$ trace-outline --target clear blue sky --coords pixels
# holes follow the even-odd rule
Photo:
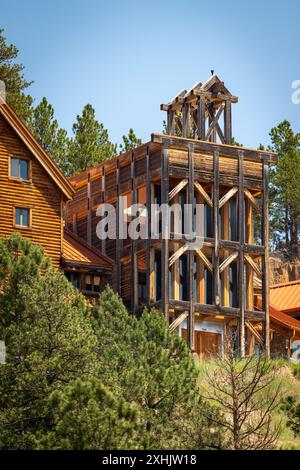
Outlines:
[[[75,117],[89,101],[96,109],[97,118],[109,129],[112,142],[120,142],[122,136],[131,126],[144,141],[149,140],[150,133],[161,131],[164,114],[159,108],[160,104],[169,101],[177,92],[209,77],[212,68],[231,92],[239,97],[239,103],[234,106],[233,135],[245,145],[255,147],[261,142],[267,145],[269,129],[285,118],[290,120],[296,130],[300,130],[300,106],[291,103],[291,82],[300,78],[299,50],[300,46],[300,0],[226,0],[180,0],[122,0],[25,0],[13,0],[1,4],[1,27],[5,28],[6,38],[20,49],[20,59],[26,67],[26,78],[36,81],[29,90],[37,102],[44,96],[53,104],[60,125],[70,130]]]

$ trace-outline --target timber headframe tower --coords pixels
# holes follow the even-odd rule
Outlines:
[[[276,155],[271,152],[245,148],[232,144],[232,105],[238,101],[214,74],[205,84],[197,83],[190,91],[183,90],[169,103],[161,105],[161,109],[167,113],[166,134],[152,134],[150,141],[71,179],[77,190],[78,198],[71,202],[68,211],[68,225],[89,243],[115,260],[114,286],[133,313],[139,314],[145,305],[157,307],[164,315],[171,328],[186,338],[190,348],[203,357],[225,350],[225,337],[232,336],[242,357],[260,347],[269,355],[270,345],[268,282],[268,178],[269,164],[276,161]],[[98,240],[95,234],[97,204],[106,202],[114,205],[119,219],[120,211],[118,199],[119,195],[128,195],[129,204],[144,203],[149,217],[145,220],[147,239],[132,240],[128,237],[122,238],[118,232],[114,240]],[[204,242],[201,248],[188,249],[181,218],[176,212],[160,226],[160,238],[151,238],[151,203],[170,204],[174,202],[179,206],[188,203],[194,208],[196,204],[204,204]]]

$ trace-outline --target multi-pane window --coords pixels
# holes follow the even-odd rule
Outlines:
[[[85,278],[85,290],[89,292],[97,293],[100,292],[100,276],[92,275],[86,275]]]
[[[15,210],[15,225],[21,227],[29,227],[30,225],[30,209],[17,207]]]
[[[10,163],[10,176],[16,178],[27,180],[29,179],[29,160],[12,157]]]

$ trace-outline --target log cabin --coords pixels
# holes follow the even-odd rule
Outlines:
[[[73,197],[74,189],[71,183],[67,180],[54,162],[37,142],[24,124],[7,104],[2,102],[0,106],[0,237],[5,237],[17,232],[44,248],[45,253],[51,260],[54,267],[63,270],[68,278],[87,295],[91,297],[97,296],[103,285],[110,280],[112,268],[112,261],[101,253],[97,253],[82,240],[66,230],[64,226],[65,207],[67,202]]]
[[[166,134],[152,134],[150,141],[120,155],[113,159],[70,178],[76,194],[67,205],[66,224],[69,230],[86,240],[88,244],[114,260],[115,267],[113,285],[130,311],[138,315],[145,306],[158,308],[165,317],[171,331],[177,331],[201,359],[225,351],[228,337],[242,356],[262,348],[270,356],[273,329],[280,326],[286,337],[290,337],[292,331],[300,336],[300,324],[287,326],[285,319],[272,317],[272,328],[270,328],[268,250],[269,231],[268,194],[270,165],[276,163],[276,153],[233,145],[232,132],[232,105],[238,101],[215,74],[203,85],[200,81],[188,91],[184,90],[168,103],[160,106],[167,113]],[[100,218],[97,209],[105,204],[111,204],[116,210],[116,220],[120,221],[136,203],[146,207],[146,216],[141,223],[145,236],[133,240],[117,223],[115,236],[106,239],[97,235],[97,225]],[[184,231],[183,207],[186,203],[192,207],[191,225],[193,234],[197,224],[196,205],[202,205],[202,245],[190,247]],[[159,221],[158,237],[154,237],[151,206],[155,204],[171,206],[175,202],[175,210],[171,209],[171,215]],[[125,209],[121,204],[120,196],[126,197]]]

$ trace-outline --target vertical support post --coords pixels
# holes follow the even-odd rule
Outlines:
[[[244,168],[243,164],[244,158],[244,154],[242,150],[238,152],[239,157],[238,164],[239,176],[238,199],[238,207],[239,229],[239,257],[238,280],[238,294],[240,314],[239,321],[239,353],[242,358],[245,356],[245,303],[244,294],[245,290],[244,281],[244,227],[245,223],[244,210]]]
[[[175,133],[175,111],[171,109],[167,111],[167,134],[170,135],[174,135]]]
[[[101,203],[103,204],[105,203],[106,193],[106,180],[105,171],[105,167],[103,164],[102,168],[102,172],[101,187]],[[104,253],[102,254],[106,254],[106,240],[103,238],[101,242],[101,251]]]
[[[147,147],[146,160],[146,199],[147,221],[147,229],[146,252],[146,303],[149,309],[151,301],[150,287],[151,265],[151,198],[151,183],[150,162],[149,147]]]
[[[194,262],[195,254],[194,250],[190,249],[188,251],[188,265],[189,287],[189,301],[190,305],[187,325],[188,327],[187,336],[189,349],[190,348],[192,352],[195,348],[195,333],[194,310]],[[188,203],[192,209],[192,219],[189,224],[191,232],[191,236],[195,232],[194,213],[195,206],[194,195],[194,146],[189,143],[188,150],[189,179],[188,188]]]
[[[132,276],[131,289],[131,293],[132,313],[135,313],[138,305],[138,274],[137,255],[136,250],[137,252],[137,240],[131,239],[131,268]],[[132,205],[136,204],[137,202],[136,177],[135,179],[135,162],[136,160],[134,151],[132,152],[131,159],[131,201]]]
[[[120,230],[120,203],[119,199],[120,193],[120,169],[119,158],[116,164],[116,181],[117,191],[116,198],[117,196],[116,203],[116,241],[115,245],[116,249],[115,255],[116,263],[116,290],[119,295],[121,294],[121,277],[120,254],[121,249]]]
[[[198,139],[201,140],[205,140],[205,131],[206,133],[205,126],[205,97],[201,95],[200,95],[198,99],[197,112],[197,119]]]
[[[216,149],[214,149],[213,162],[214,179],[213,190],[213,209],[214,231],[214,243],[213,262],[214,296],[214,301],[217,306],[220,304],[220,284],[219,261],[219,151]]]
[[[91,188],[90,173],[88,173],[87,193],[87,206],[88,204],[87,211],[87,242],[91,247],[92,243],[92,215],[91,192]]]
[[[183,107],[183,111],[182,113],[183,117],[182,128],[182,137],[189,137],[188,132],[189,134],[190,115],[190,104],[188,103],[184,103]]]
[[[211,102],[210,107],[210,111],[209,118],[208,123],[209,121],[209,126],[210,126],[215,116],[215,110],[213,106],[213,102]],[[216,142],[216,131],[215,126],[208,140],[211,142]]]
[[[261,226],[262,230],[261,237],[264,250],[264,254],[262,258],[262,307],[265,314],[265,319],[263,327],[263,336],[265,353],[268,358],[270,357],[270,336],[269,331],[270,327],[269,312],[269,186],[269,170],[267,158],[266,156],[262,156],[263,167],[262,171],[263,183],[263,193],[262,216],[262,222]]]
[[[163,206],[162,215],[162,230],[161,237],[162,235],[161,246],[161,261],[162,283],[162,310],[168,325],[169,323],[169,213],[168,209],[169,205],[169,187],[168,154],[168,147],[165,143],[162,153],[162,165],[161,198],[162,208]]]
[[[224,120],[224,130],[225,144],[231,145],[232,141],[232,121],[231,102],[228,100],[225,101]]]

